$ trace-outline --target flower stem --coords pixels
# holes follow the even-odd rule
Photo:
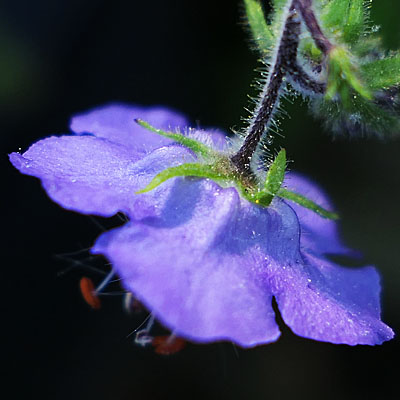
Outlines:
[[[279,92],[283,84],[286,73],[290,69],[292,64],[296,64],[297,50],[299,42],[300,26],[300,22],[294,6],[295,0],[293,0],[289,10],[280,40],[280,42],[276,56],[271,66],[271,72],[261,95],[261,99],[250,122],[244,142],[238,152],[231,157],[231,161],[240,172],[246,174],[250,174],[250,162],[253,155],[262,136],[269,124],[276,109],[279,99]]]
[[[297,62],[297,53],[299,44],[300,26],[300,20],[297,12],[298,10],[317,47],[326,55],[334,47],[329,40],[323,33],[318,22],[312,6],[312,0],[293,0],[288,11],[283,31],[280,37],[278,50],[274,59],[271,64],[270,71],[266,84],[261,94],[259,103],[256,107],[254,114],[247,129],[246,136],[242,145],[238,152],[233,155],[230,160],[241,174],[251,175],[251,169],[250,167],[251,159],[264,133],[268,129],[279,102],[280,90],[285,80],[286,75],[290,76],[293,80],[303,88],[316,94],[324,94],[326,89],[326,84],[318,82],[308,75]]]
[[[312,7],[312,0],[294,0],[294,5],[300,12],[303,20],[315,43],[318,48],[326,55],[332,49],[333,45],[325,35],[324,35],[318,22],[316,16]]]

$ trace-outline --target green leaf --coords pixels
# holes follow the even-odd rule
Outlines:
[[[281,149],[274,161],[271,165],[267,172],[265,184],[265,188],[267,192],[274,196],[280,189],[284,179],[286,167],[286,153],[285,149]]]
[[[258,49],[265,58],[268,58],[272,53],[274,49],[278,44],[278,40],[277,39],[280,33],[282,24],[284,23],[283,13],[286,8],[284,7],[292,0],[273,0],[272,5],[273,11],[269,16],[268,20],[266,20],[262,9],[261,0],[244,0],[246,15],[254,41],[257,45]]]
[[[272,0],[272,4],[274,9],[279,9],[285,6],[287,2],[287,0]]]
[[[143,189],[136,192],[136,194],[140,194],[148,192],[154,189],[166,181],[172,178],[180,176],[189,176],[207,178],[211,179],[217,182],[229,179],[231,179],[227,176],[223,175],[218,171],[217,171],[213,165],[209,165],[197,163],[187,163],[179,166],[168,168],[164,170],[155,176],[149,184]]]
[[[325,5],[322,15],[322,21],[325,28],[338,30],[341,28],[343,28],[347,20],[347,16],[349,7],[350,0],[331,0]]]
[[[195,154],[200,155],[207,159],[215,155],[217,153],[213,149],[200,142],[196,140],[180,134],[169,132],[164,131],[160,129],[154,127],[148,123],[140,119],[135,119],[136,123],[148,130],[155,133],[173,140],[192,150]]]
[[[389,88],[395,86],[400,85],[400,53],[398,53],[393,56],[377,60],[375,60],[361,66],[362,74],[370,89],[373,90],[379,90],[385,88]]]
[[[301,206],[307,208],[325,218],[335,220],[339,218],[338,214],[329,211],[323,208],[312,201],[301,195],[297,193],[282,188],[278,191],[277,196],[292,201]]]
[[[258,0],[244,0],[245,5],[245,9],[248,22],[252,35],[252,36],[260,51],[265,54],[269,53],[274,44],[274,37],[273,33],[267,23],[265,19],[262,7]]]
[[[354,42],[361,36],[365,29],[366,9],[364,5],[364,0],[352,0],[350,3],[347,19],[346,25],[344,26],[343,35],[345,42],[350,43]]]
[[[356,42],[365,30],[366,8],[364,4],[364,0],[330,0],[325,6],[322,13],[322,19],[323,27],[328,30],[344,43],[352,44]]]
[[[284,11],[287,10],[286,5],[287,5],[293,0],[272,0],[272,5],[273,11],[270,15],[270,23],[269,25],[275,37],[277,36],[284,22],[283,15]]]

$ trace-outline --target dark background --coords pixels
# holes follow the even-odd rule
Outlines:
[[[21,175],[8,164],[6,153],[26,148],[33,142],[50,134],[67,132],[69,118],[76,113],[114,100],[149,105],[168,105],[187,114],[194,125],[219,127],[226,130],[240,126],[248,94],[255,93],[250,85],[256,76],[257,56],[249,50],[247,35],[240,24],[239,0],[171,1],[40,0],[12,1],[2,0],[0,7],[0,108],[3,187],[2,193],[3,211],[2,230],[5,235],[1,296],[3,394],[12,389],[7,398],[74,399],[162,399],[182,396],[186,398],[275,399],[397,399],[399,343],[397,339],[378,347],[360,347],[337,346],[299,338],[286,329],[278,343],[246,351],[234,348],[231,344],[191,345],[179,354],[166,358],[155,355],[152,350],[135,347],[127,336],[142,320],[124,315],[119,298],[107,299],[101,312],[91,311],[80,298],[78,280],[88,270],[75,268],[70,273],[58,274],[73,264],[56,255],[88,248],[101,231],[91,218],[63,210],[49,200],[36,180]],[[384,321],[400,332],[400,245],[400,185],[400,141],[382,142],[371,140],[333,140],[308,114],[306,106],[298,101],[288,106],[290,117],[282,124],[286,140],[279,139],[277,144],[285,146],[296,170],[306,173],[322,185],[332,197],[341,216],[342,233],[349,245],[364,252],[366,263],[377,264],[383,280],[382,304]],[[374,3],[373,21],[381,25],[385,43],[392,49],[400,46],[399,2],[380,0]]]

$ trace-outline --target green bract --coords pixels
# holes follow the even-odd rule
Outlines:
[[[294,202],[317,213],[325,218],[334,219],[338,218],[337,214],[327,211],[310,200],[301,195],[282,188],[286,167],[286,153],[284,149],[280,151],[267,171],[265,182],[261,182],[257,176],[244,176],[238,172],[232,164],[227,154],[217,152],[204,144],[196,140],[180,134],[165,131],[155,128],[145,121],[140,120],[136,120],[136,122],[150,131],[169,138],[179,143],[193,151],[196,155],[201,156],[203,162],[193,163],[187,163],[174,167],[168,168],[157,174],[147,186],[135,194],[139,194],[149,192],[171,178],[182,176],[210,179],[214,181],[223,187],[228,187],[232,186],[236,187],[241,196],[247,200],[263,207],[268,207],[275,196],[281,197]]]

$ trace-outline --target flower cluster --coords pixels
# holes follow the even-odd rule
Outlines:
[[[258,103],[249,119],[247,128],[229,139],[224,133],[189,129],[185,117],[165,108],[145,108],[123,105],[109,105],[75,117],[71,124],[72,134],[50,137],[35,143],[24,154],[12,153],[9,159],[20,172],[39,178],[50,197],[65,209],[109,218],[120,211],[130,220],[123,226],[102,234],[92,248],[92,253],[104,255],[112,264],[111,274],[96,290],[88,279],[80,282],[85,299],[96,308],[100,306],[96,297],[115,272],[121,279],[124,289],[151,311],[150,323],[155,317],[176,336],[196,342],[229,340],[245,348],[276,341],[280,334],[272,304],[274,298],[285,323],[298,335],[316,340],[347,344],[380,344],[394,337],[392,330],[380,320],[379,276],[372,266],[354,269],[342,267],[331,260],[331,254],[350,256],[355,254],[340,241],[335,214],[328,199],[318,187],[302,176],[286,172],[286,153],[283,148],[268,165],[259,162],[263,144],[269,143],[280,101],[289,86],[309,100],[311,108],[335,130],[368,133],[382,128],[393,133],[400,125],[395,111],[400,74],[397,70],[391,77],[375,76],[377,70],[396,67],[400,58],[397,54],[386,58],[373,52],[374,36],[366,30],[367,18],[363,0],[334,0],[319,2],[308,0],[274,0],[274,16],[266,22],[259,0],[244,0],[250,28],[268,70]],[[170,351],[163,341],[157,340],[152,343],[163,353]],[[183,344],[180,338],[174,345],[180,349]]]

